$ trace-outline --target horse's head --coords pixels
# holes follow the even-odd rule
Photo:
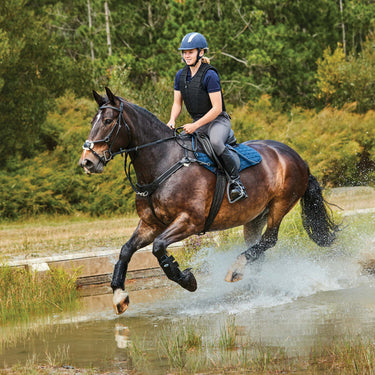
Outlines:
[[[88,138],[83,145],[83,151],[79,163],[80,166],[84,168],[85,172],[89,174],[94,173],[101,173],[105,165],[116,155],[122,152],[122,149],[127,146],[127,142],[130,134],[130,129],[123,116],[123,101],[117,97],[106,87],[107,98],[103,97],[94,91],[93,92],[94,97],[100,108],[92,120],[92,127]]]

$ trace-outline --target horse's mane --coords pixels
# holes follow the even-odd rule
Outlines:
[[[146,109],[138,105],[127,101],[122,98],[120,98],[123,102],[128,104],[129,105],[138,112],[139,112],[143,115],[148,119],[154,123],[165,126],[165,123],[164,123],[155,115]]]

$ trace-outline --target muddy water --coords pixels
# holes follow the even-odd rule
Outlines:
[[[218,253],[213,249],[207,249],[201,252],[193,265],[201,270],[197,275],[199,287],[196,293],[189,293],[170,283],[164,288],[134,292],[130,293],[131,303],[128,311],[118,318],[114,315],[111,308],[111,295],[83,299],[82,311],[71,316],[54,316],[34,326],[4,328],[0,331],[3,341],[0,351],[0,367],[33,361],[38,363],[58,361],[77,367],[94,366],[108,371],[131,369],[134,364],[127,348],[131,341],[141,342],[144,350],[155,353],[147,372],[151,374],[164,374],[168,363],[158,355],[154,338],[171,328],[191,322],[207,336],[216,337],[229,318],[235,322],[238,335],[270,345],[283,347],[291,354],[308,352],[313,345],[330,341],[333,337],[338,338],[348,336],[375,337],[375,277],[364,273],[360,264],[370,249],[375,252],[373,235],[360,235],[352,243],[349,249],[342,246],[316,251],[307,251],[302,243],[294,244],[281,241],[273,251],[269,252],[261,265],[252,265],[241,282],[230,284],[223,281],[228,267],[240,250],[236,249],[226,253]]]

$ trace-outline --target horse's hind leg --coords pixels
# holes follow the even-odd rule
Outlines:
[[[267,216],[266,214],[267,222],[267,227],[259,242],[252,245],[238,257],[235,263],[230,268],[225,278],[226,281],[230,282],[234,282],[242,279],[245,266],[249,263],[251,263],[258,259],[266,250],[276,245],[278,237],[278,233],[281,222],[284,217],[296,203],[298,199],[291,200],[281,200],[272,202],[269,206],[269,211]],[[262,224],[262,220],[260,220],[260,224]],[[259,229],[261,225],[257,228]]]
[[[249,247],[259,242],[261,239],[262,232],[264,228],[267,223],[268,208],[266,208],[260,215],[253,220],[245,224],[244,223],[243,229],[244,237],[246,245]]]
[[[257,217],[253,220],[245,224],[244,225],[243,230],[245,242],[248,248],[260,242],[262,237],[262,232],[264,228],[267,223],[268,211],[268,207]],[[231,266],[226,275],[225,281],[232,282],[240,280],[243,276],[237,271],[244,268],[247,262],[246,257],[241,255],[237,259]]]

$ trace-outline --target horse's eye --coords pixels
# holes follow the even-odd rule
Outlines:
[[[104,125],[108,125],[111,124],[113,120],[111,119],[105,119],[104,123],[106,124]]]

